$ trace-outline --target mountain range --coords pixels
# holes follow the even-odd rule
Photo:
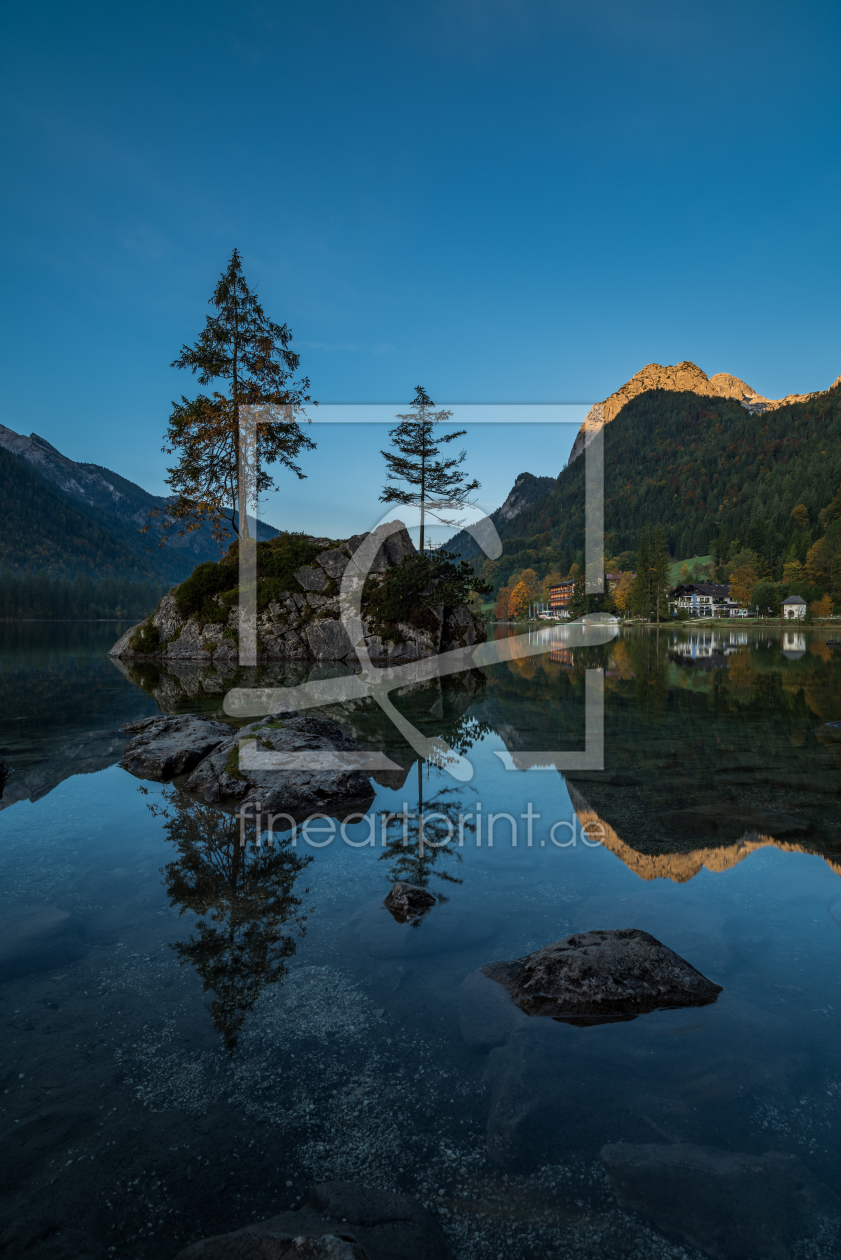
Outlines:
[[[775,400],[764,398],[739,378],[723,373],[709,377],[692,362],[672,366],[649,365],[607,399],[591,409],[577,435],[568,464],[555,480],[520,474],[506,504],[492,516],[505,546],[500,561],[488,563],[483,575],[498,589],[514,573],[530,567],[541,577],[581,561],[584,536],[584,461],[578,458],[598,429],[604,429],[604,486],[605,548],[609,558],[635,552],[645,524],[663,524],[672,554],[680,559],[712,552],[722,558],[738,547],[751,550],[767,564],[769,575],[779,578],[784,561],[796,557],[802,562],[827,525],[821,514],[835,498],[841,484],[841,377],[827,390]],[[444,545],[481,568],[485,558],[471,536],[461,533]],[[800,504],[806,513],[791,516]]]
[[[819,396],[819,393],[789,395],[779,401],[765,398],[739,378],[726,373],[718,373],[710,377],[691,361],[684,361],[672,367],[649,363],[602,403],[595,404],[588,413],[576,437],[569,459],[570,464],[578,457],[601,428],[615,419],[625,405],[640,394],[656,389],[680,392],[690,392],[700,396],[730,398],[753,414],[760,414],[789,404],[808,401]],[[841,383],[840,375],[830,389]]]
[[[165,547],[158,547],[162,527],[153,521],[148,535],[140,533],[153,510],[166,510],[170,500],[152,494],[110,470],[94,464],[72,461],[36,433],[26,437],[0,424],[0,507],[5,525],[0,539],[0,568],[19,573],[40,570],[57,576],[84,572],[92,575],[172,582],[182,581],[202,561],[219,559],[220,551],[207,526],[181,537],[173,535]],[[256,529],[260,538],[275,537],[278,531],[260,521]]]

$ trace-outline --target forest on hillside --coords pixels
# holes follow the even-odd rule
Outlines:
[[[682,558],[711,554],[719,581],[735,559],[752,563],[758,575],[779,584],[794,560],[801,565],[803,580],[811,553],[810,594],[831,588],[840,544],[837,538],[841,480],[841,386],[813,399],[760,414],[751,414],[734,401],[662,390],[650,391],[631,401],[604,430],[605,474],[605,553],[615,569],[633,569],[644,526],[663,526],[670,556]],[[539,583],[552,574],[566,576],[575,564],[583,564],[585,459],[579,458],[562,471],[553,488],[500,530],[505,549],[500,561],[485,561],[474,544],[459,549],[498,591],[525,569],[535,572]]]
[[[35,574],[16,574],[4,569],[0,574],[0,619],[73,620],[108,619],[142,619],[153,611],[168,587],[156,581],[145,582],[111,577],[96,580],[83,573],[73,579],[51,576],[43,571]]]

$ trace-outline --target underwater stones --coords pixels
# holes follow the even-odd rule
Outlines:
[[[405,1196],[345,1182],[328,1182],[314,1187],[302,1209],[283,1213],[235,1232],[202,1240],[180,1251],[175,1260],[354,1260],[452,1260],[452,1254],[436,1217],[416,1201]]]
[[[585,931],[546,946],[519,960],[486,964],[481,971],[507,989],[516,1004],[528,1015],[548,1016],[580,1024],[632,1019],[641,1014],[664,1008],[704,1005],[715,1001],[721,989],[649,933],[634,929]]]
[[[135,735],[127,746],[120,765],[131,773],[143,778],[165,780],[190,771],[214,749],[232,736],[232,727],[217,721],[190,716],[160,716],[126,724],[120,730]]]
[[[396,881],[383,903],[397,922],[407,922],[420,917],[428,912],[431,907],[437,904],[437,899],[423,887],[401,881]]]
[[[500,931],[500,921],[453,900],[439,902],[434,913],[402,922],[397,921],[379,898],[363,904],[348,921],[346,930],[354,949],[359,949],[369,957],[387,960],[401,960],[444,953],[453,955],[460,951],[493,939]]]
[[[323,1233],[315,1235],[294,1234],[276,1226],[272,1219],[233,1233],[204,1239],[178,1253],[176,1260],[369,1260],[369,1254],[347,1233]]]
[[[620,1207],[641,1212],[659,1229],[677,1234],[714,1260],[790,1260],[793,1245],[807,1239],[821,1240],[821,1254],[836,1254],[841,1227],[841,1201],[794,1156],[775,1152],[755,1155],[681,1143],[633,1145],[607,1144],[600,1153]]]
[[[527,1021],[528,1017],[515,1006],[504,988],[487,977],[479,968],[467,976],[462,985],[460,996],[460,1027],[463,1039],[476,1053],[486,1053],[494,1048],[505,1044],[517,1023]]]
[[[85,950],[79,939],[78,930],[69,913],[54,906],[32,906],[22,905],[5,909],[0,924],[0,979],[7,980],[50,968],[63,966],[77,959]]]

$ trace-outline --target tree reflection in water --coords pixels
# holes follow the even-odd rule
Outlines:
[[[390,863],[387,877],[393,882],[400,880],[426,889],[434,877],[444,883],[461,884],[463,880],[444,865],[447,858],[462,863],[460,847],[475,830],[475,816],[470,805],[459,789],[451,787],[441,788],[424,802],[424,761],[417,759],[417,800],[412,813],[405,807],[401,814],[381,813],[381,824],[385,847],[379,859]],[[461,716],[447,728],[447,743],[462,756],[492,729],[487,723],[476,718]],[[418,927],[422,917],[419,913],[412,921],[412,926]],[[446,895],[436,890],[437,901],[447,901]]]
[[[300,912],[301,898],[292,892],[297,878],[312,858],[298,856],[287,839],[275,837],[272,843],[262,843],[252,824],[241,831],[239,819],[217,808],[195,802],[173,789],[164,789],[165,807],[149,806],[164,819],[164,829],[179,855],[161,869],[171,904],[196,916],[194,931],[187,940],[171,944],[182,964],[192,964],[202,979],[204,991],[215,995],[210,1007],[211,1019],[232,1056],[244,1021],[265,987],[283,982],[296,949],[296,937],[305,933],[306,916]]]

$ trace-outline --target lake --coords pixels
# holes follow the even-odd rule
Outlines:
[[[330,667],[275,666],[254,674],[113,664],[106,653],[123,627],[101,623],[0,623],[0,753],[13,769],[0,800],[0,994],[3,1028],[3,1244],[10,1257],[172,1258],[186,1243],[297,1207],[315,1182],[344,1180],[412,1195],[437,1214],[458,1260],[741,1255],[837,1256],[841,1181],[841,725],[841,653],[813,628],[626,629],[596,647],[572,647],[561,631],[525,631],[505,662],[392,691],[391,700],[416,733],[443,740],[471,768],[468,780],[420,758],[381,707],[367,697],[316,709],[393,765],[378,772],[366,818],[239,846],[236,820],[166,784],[143,782],[121,769],[122,723],[162,712],[219,715],[230,687],[330,678]],[[479,968],[523,956],[575,932],[642,928],[723,988],[714,1004],[586,1026],[525,1014]],[[420,920],[400,923],[381,904],[395,877],[423,883],[439,900]],[[381,816],[418,813],[419,796],[431,826],[423,854]],[[624,1193],[599,1153],[647,1150]],[[595,747],[603,737],[603,766],[558,770],[551,762]],[[597,697],[600,717],[591,728],[586,707]]]

